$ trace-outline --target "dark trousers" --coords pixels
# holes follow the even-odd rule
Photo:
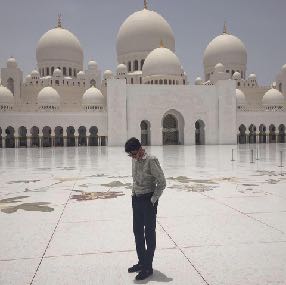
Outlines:
[[[154,193],[150,193],[140,196],[132,196],[133,220],[133,230],[135,238],[136,248],[138,259],[138,263],[143,265],[147,269],[152,268],[153,259],[156,246],[156,220],[158,201],[153,205],[150,199]],[[145,248],[145,241],[146,243],[147,248]]]

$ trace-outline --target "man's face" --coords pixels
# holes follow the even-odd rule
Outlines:
[[[138,159],[139,157],[140,149],[138,150],[132,151],[128,153],[128,156],[132,157],[134,159]]]

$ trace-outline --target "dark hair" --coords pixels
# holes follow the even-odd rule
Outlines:
[[[130,153],[132,151],[136,151],[140,149],[141,148],[141,144],[137,138],[133,137],[129,139],[128,139],[126,143],[125,144],[125,152]]]

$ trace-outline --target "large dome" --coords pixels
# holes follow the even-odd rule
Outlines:
[[[262,99],[262,104],[265,106],[283,106],[284,104],[284,97],[280,91],[274,88],[272,88],[266,92]]]
[[[222,63],[225,67],[230,72],[234,73],[235,71],[239,71],[244,79],[247,65],[247,51],[244,44],[240,39],[233,35],[229,34],[225,31],[222,35],[220,35],[215,38],[210,42],[205,50],[203,59],[205,71],[206,74],[213,72],[214,66],[218,63]]]
[[[118,33],[117,38],[117,55],[118,57],[126,55],[131,53],[150,52],[155,49],[159,45],[161,40],[163,41],[165,46],[171,50],[175,52],[175,41],[174,34],[170,26],[166,20],[160,15],[157,12],[151,11],[147,9],[143,9],[134,13],[127,18],[121,26]]]
[[[104,98],[100,90],[93,86],[88,89],[87,89],[83,95],[82,99],[82,103],[84,106],[87,105],[100,105],[104,104]]]
[[[143,71],[142,69],[143,77],[157,75],[170,75],[179,76],[183,73],[182,69],[181,64],[178,58],[170,49],[162,47],[153,50],[147,57],[143,66]]]
[[[40,39],[37,45],[36,52],[36,56],[39,68],[52,62],[59,63],[67,63],[74,64],[82,67],[83,63],[83,51],[80,43],[76,36],[66,29],[59,26],[50,30],[43,35]]]

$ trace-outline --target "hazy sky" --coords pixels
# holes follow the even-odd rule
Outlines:
[[[239,37],[245,44],[248,54],[248,74],[256,72],[259,84],[268,86],[274,80],[282,65],[286,63],[286,0],[148,0],[149,9],[159,12],[168,22],[174,31],[176,42],[176,53],[185,69],[191,83],[198,76],[203,76],[203,53],[208,43],[216,36],[222,33],[223,24],[226,19],[229,32]],[[85,66],[90,59],[96,60],[102,71],[109,69],[115,71],[117,63],[116,58],[116,36],[120,26],[127,17],[134,12],[143,8],[143,0],[6,0],[0,0],[0,67],[5,66],[7,58],[12,55],[16,58],[19,65],[25,75],[31,72],[36,66],[36,45],[42,35],[57,24],[57,13],[63,13],[63,26],[75,34],[80,41],[84,50],[84,58]]]

